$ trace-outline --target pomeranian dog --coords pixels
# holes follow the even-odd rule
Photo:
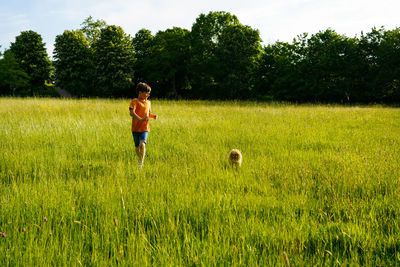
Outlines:
[[[236,167],[240,167],[242,162],[242,156],[241,152],[237,149],[232,149],[229,154],[229,162],[231,165]]]

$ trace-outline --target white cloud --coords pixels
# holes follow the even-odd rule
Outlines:
[[[0,29],[1,51],[9,47],[10,43],[15,41],[15,37],[19,35],[21,31],[28,30],[29,28],[29,20],[27,16],[23,14],[13,14],[10,10],[0,9],[0,13],[3,14],[0,18]]]

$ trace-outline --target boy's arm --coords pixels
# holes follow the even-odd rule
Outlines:
[[[151,113],[151,110],[149,110],[149,118],[157,119],[157,115]]]
[[[142,118],[137,115],[132,108],[129,108],[130,112],[130,116],[140,121],[144,121],[148,119],[148,117],[144,117]]]

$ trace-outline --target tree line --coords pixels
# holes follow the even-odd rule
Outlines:
[[[119,26],[107,25],[105,21],[88,17],[78,30],[66,30],[55,38],[53,61],[50,61],[40,35],[32,31],[22,32],[0,58],[0,94],[28,94],[33,95],[44,86],[44,81],[54,80],[56,85],[79,97],[134,97],[134,85],[140,82],[148,82],[153,89],[152,95],[159,98],[210,99],[247,99],[304,102],[365,103],[377,102],[384,103],[400,103],[400,29],[389,30],[373,28],[369,33],[361,33],[361,37],[349,37],[341,35],[330,29],[310,35],[305,33],[294,38],[292,43],[278,42],[263,46],[258,30],[241,24],[236,16],[226,12],[211,12],[198,15],[190,30],[177,27],[157,32],[154,36],[148,29],[141,29],[132,38]]]

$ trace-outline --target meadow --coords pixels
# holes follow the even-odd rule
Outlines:
[[[130,127],[129,100],[26,98],[0,98],[0,257],[0,266],[113,266],[117,265],[198,266],[299,266],[352,265],[379,266],[400,265],[400,109],[380,106],[298,105],[274,103],[182,101],[152,100],[152,112],[160,117],[152,121],[143,169],[138,169]],[[244,158],[241,169],[231,168],[228,163],[228,152],[234,148],[241,150]]]

